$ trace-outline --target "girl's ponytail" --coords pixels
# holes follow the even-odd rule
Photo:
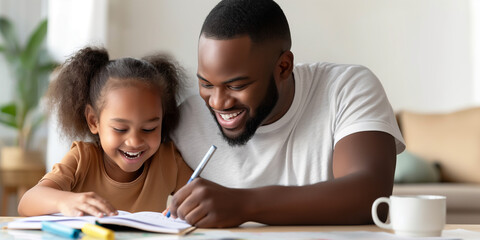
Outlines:
[[[105,67],[109,62],[109,57],[107,51],[102,48],[92,48],[88,47],[79,51],[65,62],[60,68],[57,76],[51,83],[47,92],[47,104],[49,111],[57,114],[59,124],[64,136],[70,139],[79,139],[96,138],[91,134],[85,119],[85,109],[88,103],[95,108],[96,103],[94,102],[98,96],[91,96],[100,92],[102,86],[106,80],[100,75],[105,75]]]

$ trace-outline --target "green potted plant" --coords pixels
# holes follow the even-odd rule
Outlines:
[[[4,17],[0,17],[0,34],[2,41],[0,43],[0,53],[5,59],[11,74],[14,80],[13,101],[4,104],[0,104],[0,123],[15,129],[17,133],[15,143],[13,147],[2,147],[2,167],[11,166],[16,166],[23,161],[20,165],[32,165],[31,163],[25,164],[34,158],[38,158],[38,153],[31,153],[31,142],[33,134],[41,124],[44,119],[44,114],[39,109],[39,103],[47,88],[50,74],[57,65],[49,56],[44,46],[44,42],[47,31],[47,20],[42,20],[27,40],[25,46],[22,45],[16,35],[14,27],[11,21]]]

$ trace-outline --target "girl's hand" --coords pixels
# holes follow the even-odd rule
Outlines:
[[[63,215],[68,216],[77,216],[90,215],[98,217],[118,215],[117,211],[109,202],[93,192],[85,192],[83,193],[71,193],[66,196],[58,201],[58,208]]]

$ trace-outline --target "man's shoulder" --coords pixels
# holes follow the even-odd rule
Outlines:
[[[178,126],[173,130],[171,136],[177,146],[182,143],[178,142],[180,138],[184,139],[187,135],[189,136],[202,134],[205,131],[211,131],[212,125],[215,130],[216,126],[206,105],[204,100],[197,94],[195,94],[185,99],[180,105],[180,117]],[[193,128],[196,131],[192,131]]]
[[[296,72],[311,71],[318,71],[335,72],[339,73],[347,71],[357,71],[368,70],[368,68],[362,65],[356,64],[345,64],[326,62],[317,62],[313,63],[297,63],[294,68]]]
[[[328,92],[332,91],[336,88],[342,88],[346,84],[355,84],[363,81],[365,84],[369,84],[373,81],[378,81],[378,80],[374,73],[365,66],[356,64],[343,64],[324,62],[318,62],[319,63],[296,64],[294,71],[295,79],[298,79],[302,82],[304,82],[307,89],[318,87]]]

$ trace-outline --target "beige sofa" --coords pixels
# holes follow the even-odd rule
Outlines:
[[[393,194],[409,195],[426,194],[445,195],[447,199],[447,223],[467,224],[471,223],[480,224],[480,106],[449,113],[427,114],[404,111],[397,114],[397,119],[407,145],[407,151],[420,157],[429,162],[436,162],[440,167],[440,182],[395,184]]]

